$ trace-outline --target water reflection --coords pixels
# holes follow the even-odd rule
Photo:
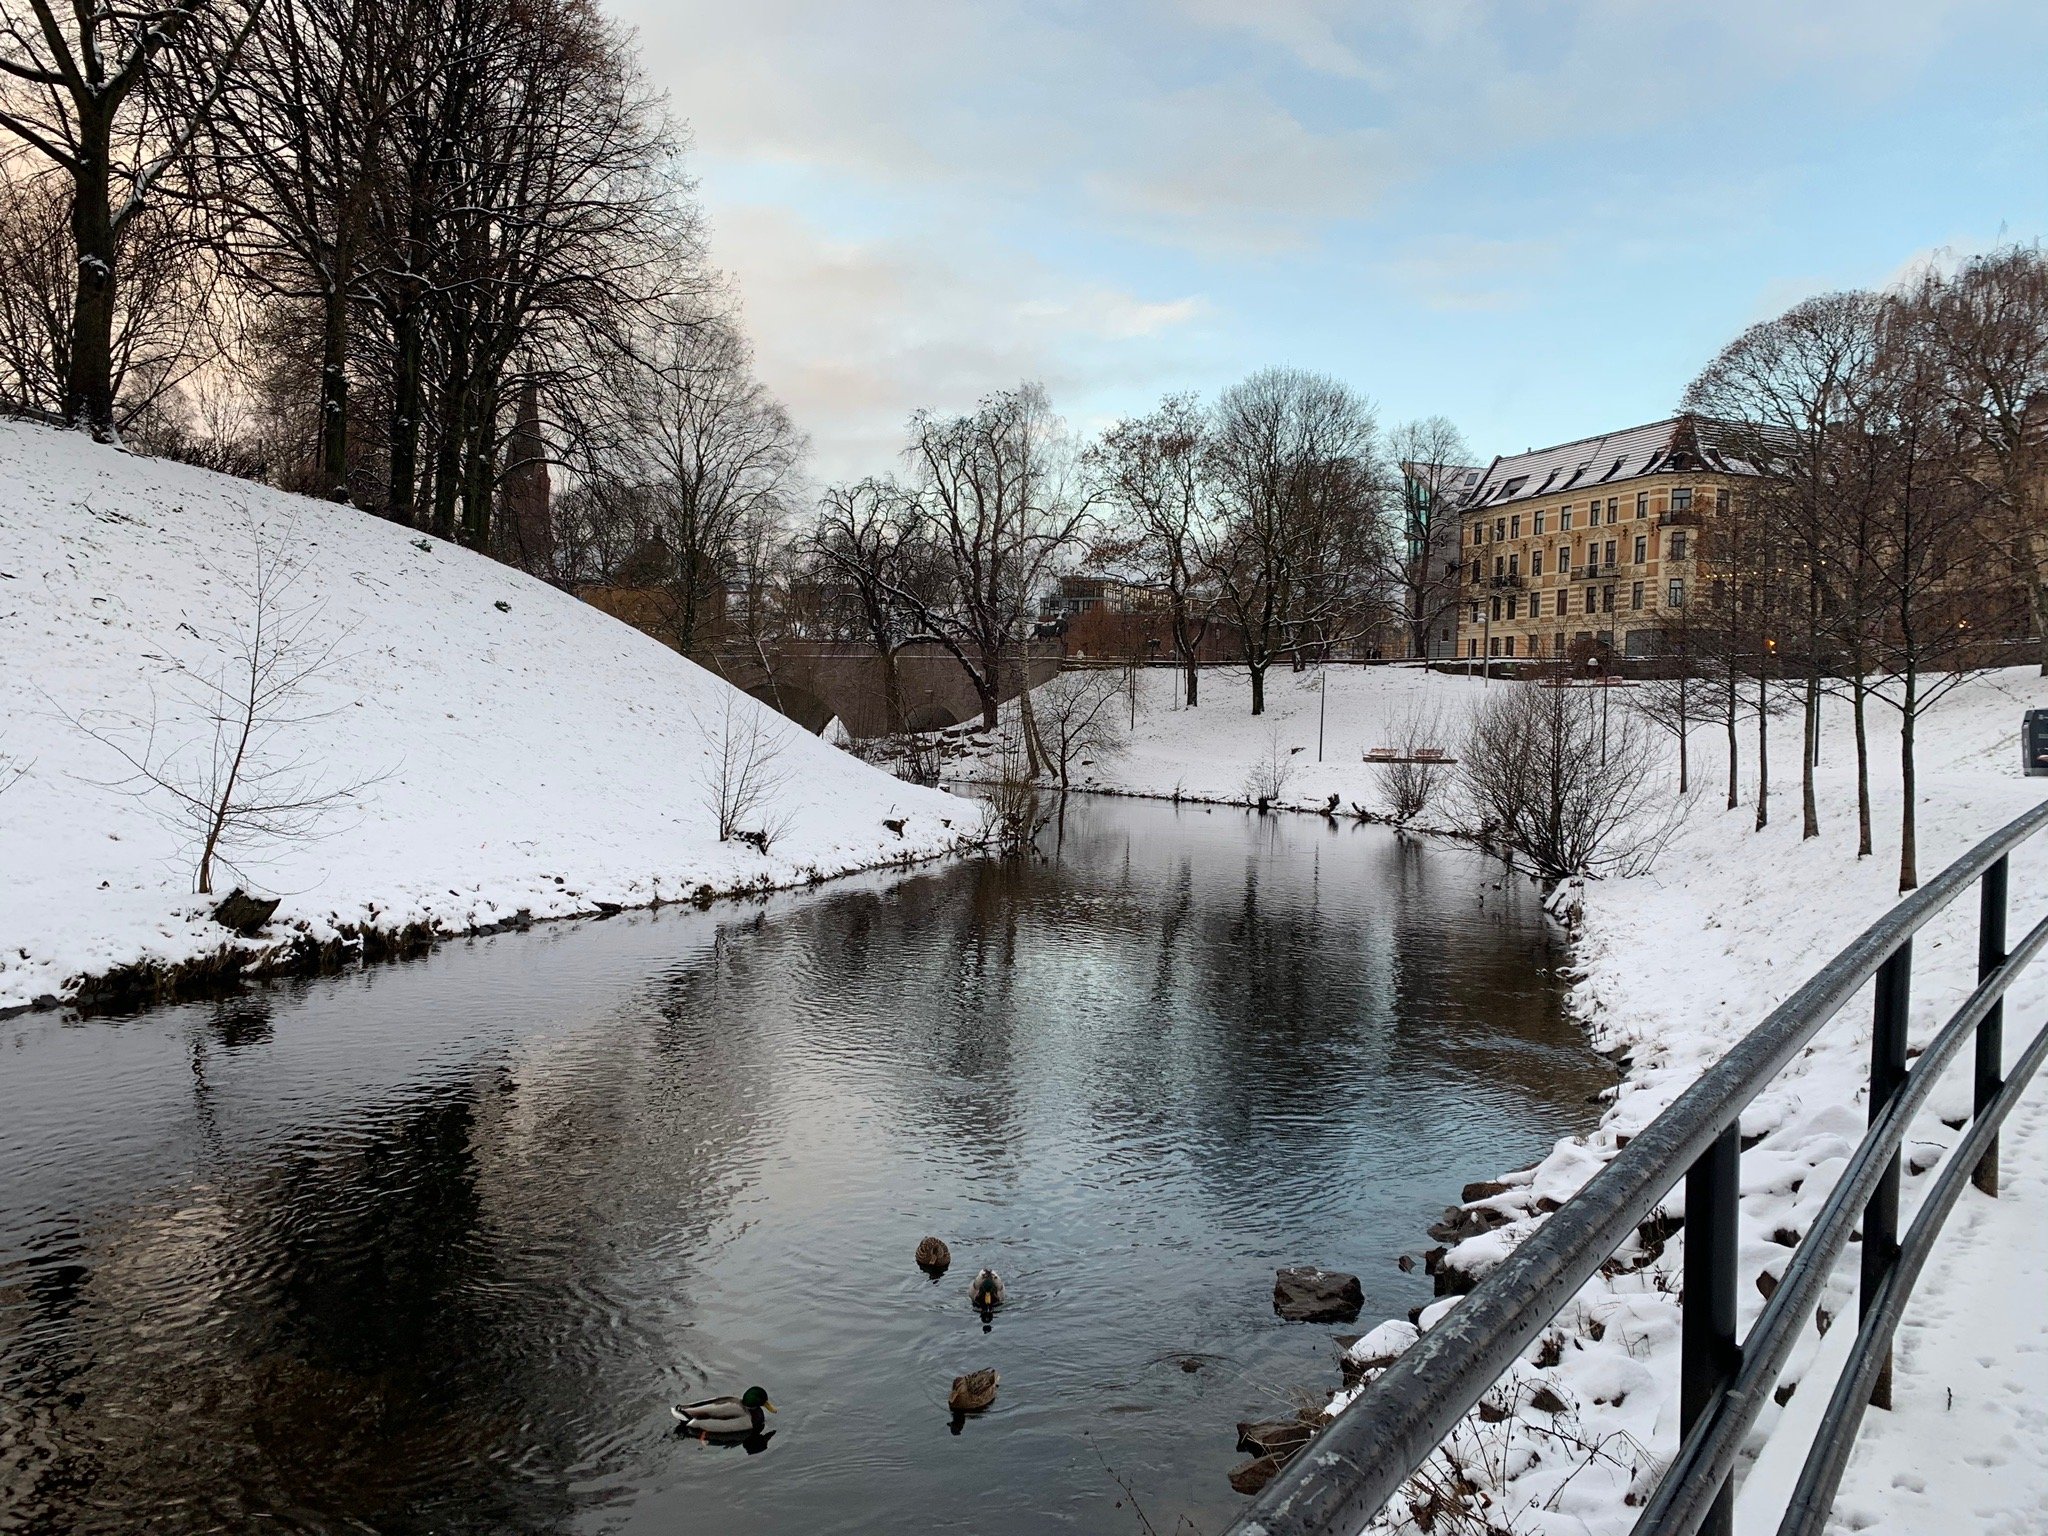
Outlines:
[[[1460,1182],[1515,1163],[1590,1120],[1587,1093],[1610,1079],[1557,1010],[1552,942],[1530,893],[1475,856],[1348,825],[1141,804],[1075,802],[1034,864],[977,863],[773,905],[565,927],[455,947],[414,965],[111,1024],[12,1020],[0,1095],[0,1530],[265,1529],[766,1531],[1135,1529],[1114,1469],[1156,1526],[1225,1524],[1233,1424],[1334,1375],[1325,1331],[1275,1321],[1268,1300],[1276,1263],[1322,1261],[1366,1276],[1369,1322],[1424,1300],[1428,1283],[1392,1263]],[[673,1434],[667,1404],[758,1382],[784,1409],[774,1435],[729,1456]],[[944,1401],[954,1375],[999,1368],[998,1402],[958,1435]],[[955,1269],[934,1285],[910,1261],[926,1231],[949,1239]],[[1010,1288],[987,1333],[967,1289],[985,1264]]]

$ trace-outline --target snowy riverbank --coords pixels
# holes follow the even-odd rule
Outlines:
[[[74,434],[0,421],[0,958],[0,1011],[67,996],[110,974],[141,982],[227,954],[250,968],[284,967],[378,943],[815,880],[951,851],[981,825],[977,805],[899,782],[768,714],[776,810],[745,822],[787,820],[767,850],[719,838],[704,782],[718,746],[756,718],[748,700],[673,652],[561,592],[495,562],[356,511],[93,445]],[[132,769],[116,748],[176,758],[171,777],[203,775],[213,732],[192,697],[232,656],[255,611],[247,592],[259,547],[302,560],[276,614],[307,627],[293,660],[312,661],[331,647],[260,747],[276,788],[357,792],[311,815],[306,835],[246,842],[242,877],[217,875],[217,894],[240,882],[282,899],[269,927],[239,939],[211,919],[214,900],[193,895],[195,838],[166,822],[167,793],[131,794]]]
[[[1449,1265],[1482,1274],[1798,984],[1896,899],[1898,792],[1895,718],[1872,711],[1876,856],[1855,858],[1853,755],[1846,706],[1828,706],[1818,781],[1822,836],[1800,841],[1796,717],[1775,727],[1771,825],[1754,832],[1752,728],[1743,734],[1742,806],[1724,810],[1725,758],[1711,729],[1693,738],[1696,794],[1684,821],[1648,875],[1586,884],[1563,894],[1577,908],[1574,1004],[1598,1047],[1626,1054],[1628,1072],[1594,1135],[1570,1140],[1472,1205],[1493,1228],[1452,1247]],[[2027,1429],[2048,1420],[2048,1315],[2035,1299],[2048,1289],[2048,1257],[2037,1218],[2048,1177],[2048,1084],[2039,1085],[2006,1135],[2007,1203],[1966,1192],[1948,1249],[1930,1268],[1900,1333],[1896,1415],[1873,1414],[1837,1505],[1838,1527],[1901,1533],[1947,1529],[1965,1508],[1988,1530],[2034,1530],[2048,1523],[2048,1478]],[[1624,1249],[1622,1271],[1597,1279],[1561,1316],[1555,1333],[1502,1388],[1507,1418],[1461,1431],[1464,1473],[1492,1499],[1496,1527],[1519,1533],[1621,1533],[1676,1446],[1681,1230],[1662,1244]],[[1291,766],[1282,805],[1385,808],[1366,750],[1396,740],[1395,724],[1415,706],[1438,714],[1443,746],[1455,752],[1463,718],[1490,684],[1407,669],[1332,669],[1326,699],[1316,674],[1272,678],[1267,719],[1248,716],[1242,678],[1205,674],[1202,709],[1176,710],[1166,672],[1144,674],[1136,724],[1122,753],[1089,764],[1077,782],[1117,792],[1244,801],[1253,769],[1278,760]],[[1849,1006],[1744,1117],[1741,1324],[1746,1329],[1864,1128],[1869,1016],[1867,997]],[[1975,677],[1940,703],[1920,727],[1921,869],[1927,876],[2048,792],[2019,774],[2017,732],[2022,709],[2048,705],[2048,683],[2026,668]],[[1975,981],[1974,903],[1961,902],[1916,943],[1913,1042],[1924,1043]],[[1785,1428],[1745,1488],[1746,1527],[1771,1529],[1825,1387],[1765,1408],[1751,1451]],[[1948,1074],[1908,1143],[1908,1216],[1969,1107],[1968,1067]],[[2048,907],[2048,849],[2037,844],[2013,860],[2011,932],[2022,933]],[[2014,994],[2008,1016],[2032,1029],[2048,999],[2048,974],[2037,970]],[[1825,1311],[1853,1316],[1854,1249],[1839,1266]],[[1364,1359],[1414,1337],[1397,1321],[1357,1346]],[[1811,1328],[1786,1380],[1812,1372],[1824,1338]],[[1426,1327],[1457,1303],[1447,1297],[1422,1315]],[[1384,1524],[1415,1529],[1398,1507]]]

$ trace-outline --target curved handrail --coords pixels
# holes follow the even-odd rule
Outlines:
[[[1231,1529],[1237,1536],[1350,1536],[1382,1507],[1607,1260],[1809,1040],[1933,918],[2015,848],[2048,826],[2047,801],[1988,836],[1856,937],[1677,1098],[1531,1236],[1497,1265],[1447,1316],[1406,1351],[1275,1479]],[[1717,1416],[1711,1411],[1692,1430],[1702,1439]],[[1705,1487],[1710,1505],[1719,1479]],[[2008,983],[2018,967],[2001,972]]]

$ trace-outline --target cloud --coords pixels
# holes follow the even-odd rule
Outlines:
[[[1200,295],[1153,298],[1063,273],[1025,256],[979,242],[833,237],[787,208],[745,204],[726,207],[718,216],[714,248],[739,283],[761,375],[813,434],[813,473],[824,481],[873,472],[895,461],[906,422],[915,409],[960,410],[992,390],[1027,379],[1043,379],[1057,402],[1081,406],[1106,384],[1145,385],[1171,377],[1201,343],[1198,327],[1212,312]]]

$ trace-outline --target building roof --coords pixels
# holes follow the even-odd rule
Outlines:
[[[1652,423],[1493,460],[1466,505],[1466,511],[1586,490],[1652,473],[1719,472],[1735,474],[1754,473],[1747,462],[1722,451],[1712,422],[1685,414]]]

